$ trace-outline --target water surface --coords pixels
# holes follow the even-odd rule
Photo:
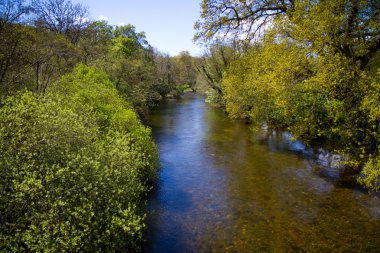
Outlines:
[[[151,113],[150,122],[157,143],[162,167],[159,179],[149,202],[150,216],[149,216],[146,252],[380,252],[380,196],[368,194],[357,188],[342,187],[339,181],[339,173],[331,173],[317,162],[312,152],[299,142],[292,142],[287,133],[253,133],[246,125],[228,119],[223,112],[204,103],[204,98],[196,94],[187,94],[183,99],[167,101]]]

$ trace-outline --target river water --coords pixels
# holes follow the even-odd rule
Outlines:
[[[343,187],[335,173],[330,174],[301,143],[291,141],[286,133],[253,133],[246,124],[228,119],[223,111],[205,104],[203,96],[190,93],[180,100],[169,100],[160,105],[150,116],[150,124],[153,130],[153,135],[157,143],[162,167],[158,181],[149,200],[149,209],[147,243],[144,248],[144,252],[380,252],[380,195],[369,194],[357,188]]]

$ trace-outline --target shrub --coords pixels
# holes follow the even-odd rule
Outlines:
[[[376,157],[375,159],[369,159],[369,160],[364,167],[362,171],[361,175],[358,180],[362,185],[371,190],[378,191],[380,190],[380,158]]]

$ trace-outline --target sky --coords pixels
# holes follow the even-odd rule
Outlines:
[[[117,25],[130,24],[135,26],[138,32],[142,31],[145,32],[149,44],[163,53],[169,53],[172,57],[183,51],[189,51],[192,56],[200,56],[204,50],[192,41],[194,33],[193,27],[196,20],[199,18],[201,9],[200,6],[201,0],[104,0],[72,0],[73,3],[80,3],[88,8],[90,15],[93,20],[107,20],[110,25]]]

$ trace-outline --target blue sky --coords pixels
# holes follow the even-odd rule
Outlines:
[[[192,40],[194,34],[193,25],[200,15],[200,6],[201,0],[108,0],[104,1],[98,0],[71,0],[75,3],[80,3],[88,7],[92,19],[107,19],[108,23],[114,25],[127,24],[131,24],[135,26],[137,31],[144,31],[150,44],[162,52],[168,53],[173,56],[182,51],[188,51],[195,56],[199,55],[204,51],[200,47],[194,44]]]

